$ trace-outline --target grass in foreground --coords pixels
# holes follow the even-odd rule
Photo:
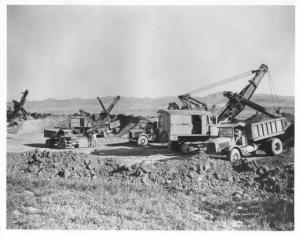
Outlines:
[[[290,230],[294,228],[293,221],[294,217],[293,204],[286,200],[270,199],[263,201],[254,201],[245,203],[229,201],[221,196],[216,204],[205,201],[201,201],[201,195],[186,195],[180,192],[170,192],[158,185],[150,185],[126,183],[118,181],[112,181],[108,182],[100,179],[71,181],[67,180],[46,180],[29,177],[7,176],[7,228],[13,229],[119,229],[178,230],[218,230],[222,229],[243,230]],[[246,207],[248,211],[259,214],[250,216],[239,215]],[[210,196],[207,190],[202,195]]]

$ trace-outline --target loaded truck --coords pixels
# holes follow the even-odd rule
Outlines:
[[[92,121],[88,118],[80,116],[75,116],[71,118],[70,119],[70,127],[73,131],[74,133],[79,134],[79,133],[86,134],[86,131],[92,127]]]
[[[264,76],[268,71],[268,67],[262,64],[258,70],[253,70],[195,90],[192,92],[201,91],[212,88],[253,74],[255,75],[244,88],[239,93],[235,93],[228,91],[224,91],[223,95],[228,98],[228,101],[223,109],[217,113],[208,110],[208,106],[203,102],[194,98],[189,94],[178,96],[183,105],[181,109],[175,102],[170,104],[168,110],[159,110],[159,125],[159,137],[164,139],[169,142],[169,147],[174,150],[178,150],[186,153],[198,150],[205,144],[205,148],[212,154],[229,156],[231,160],[250,153],[254,153],[259,147],[271,154],[279,154],[282,150],[282,145],[280,138],[287,128],[287,123],[286,118],[282,117],[279,110],[274,113],[269,111],[260,105],[250,100]],[[258,123],[245,122],[243,126],[242,123],[238,122],[237,117],[243,110],[247,106],[269,117],[268,121],[262,121]],[[235,129],[243,138],[243,143],[236,143],[235,138]],[[208,149],[216,149],[212,152]]]
[[[60,149],[69,148],[78,148],[79,146],[79,141],[76,135],[74,135],[72,130],[71,129],[67,129],[55,128],[53,129],[45,129],[44,132],[44,137],[47,138],[45,142],[46,146],[50,148],[56,148]]]
[[[282,153],[283,147],[281,137],[285,132],[288,125],[286,118],[283,117],[279,118],[274,118],[254,123],[250,122],[246,123],[243,122],[219,124],[219,136],[216,138],[212,138],[204,142],[184,142],[181,147],[182,152],[187,153],[191,150],[195,150],[195,149],[203,151],[211,156],[226,158],[228,158],[232,163],[244,156],[253,155],[259,149],[264,151],[270,155],[278,155]]]

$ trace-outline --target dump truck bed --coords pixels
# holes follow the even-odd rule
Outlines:
[[[58,132],[59,134],[60,129],[56,128],[52,129],[44,129],[44,137],[48,138],[57,139],[59,135]],[[64,129],[62,130],[63,132],[62,136],[63,134],[63,136],[70,135],[72,134],[72,130],[68,129]]]
[[[49,138],[56,138],[58,137],[58,133],[59,129],[45,129],[44,132],[44,137]]]
[[[254,123],[249,123],[249,129],[250,131],[249,136],[250,140],[257,141],[262,140],[280,135],[284,134],[285,131],[287,126],[287,122],[286,118],[283,117],[279,118],[271,119]]]

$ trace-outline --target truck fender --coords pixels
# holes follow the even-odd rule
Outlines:
[[[144,136],[148,138],[149,140],[149,138],[148,134],[147,134],[143,132],[144,133],[139,134],[138,138],[139,137]]]
[[[243,154],[239,146],[233,145],[229,147],[225,150],[227,153],[228,155],[233,149],[237,149],[240,153],[242,157]]]

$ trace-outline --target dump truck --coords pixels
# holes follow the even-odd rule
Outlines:
[[[265,151],[268,155],[278,155],[282,153],[283,147],[281,137],[285,132],[289,124],[284,116],[279,118],[273,118],[255,123],[249,122],[240,122],[219,124],[219,136],[204,142],[184,142],[181,147],[182,153],[188,153],[196,149],[204,152],[211,156],[227,158],[232,162],[239,160],[242,156],[254,155],[258,149]]]
[[[71,118],[70,119],[70,127],[73,131],[74,133],[79,134],[79,133],[86,134],[86,131],[92,127],[92,123],[91,119],[84,117],[79,116],[75,116]]]
[[[219,140],[223,139],[218,132],[224,128],[226,122],[230,128],[234,127],[237,120],[237,116],[243,111],[246,106],[266,115],[275,121],[277,118],[281,121],[285,120],[282,116],[279,111],[271,112],[262,106],[252,101],[251,99],[253,95],[265,74],[268,73],[268,68],[264,63],[258,68],[260,69],[250,71],[200,88],[193,91],[193,93],[207,89],[213,88],[235,80],[254,75],[252,79],[248,81],[248,83],[238,94],[230,91],[224,91],[223,95],[229,99],[225,106],[217,113],[208,110],[208,106],[204,102],[192,97],[189,93],[179,96],[179,100],[184,104],[181,108],[175,103],[169,104],[168,110],[159,110],[159,133],[160,139],[164,139],[169,142],[169,148],[176,150],[180,150],[185,153],[198,148],[194,144],[200,143],[217,137],[221,137]]]
[[[69,148],[78,148],[79,146],[79,142],[77,136],[72,133],[74,132],[70,129],[67,129],[55,128],[53,129],[45,129],[44,132],[44,137],[47,138],[45,142],[46,146],[50,148],[56,148],[60,149]]]
[[[136,128],[131,129],[129,132],[129,142],[134,143],[138,144],[136,145],[144,146],[148,144],[150,142],[155,142],[159,140],[157,125],[157,121],[152,122],[150,121],[146,122],[146,123],[144,127]]]

